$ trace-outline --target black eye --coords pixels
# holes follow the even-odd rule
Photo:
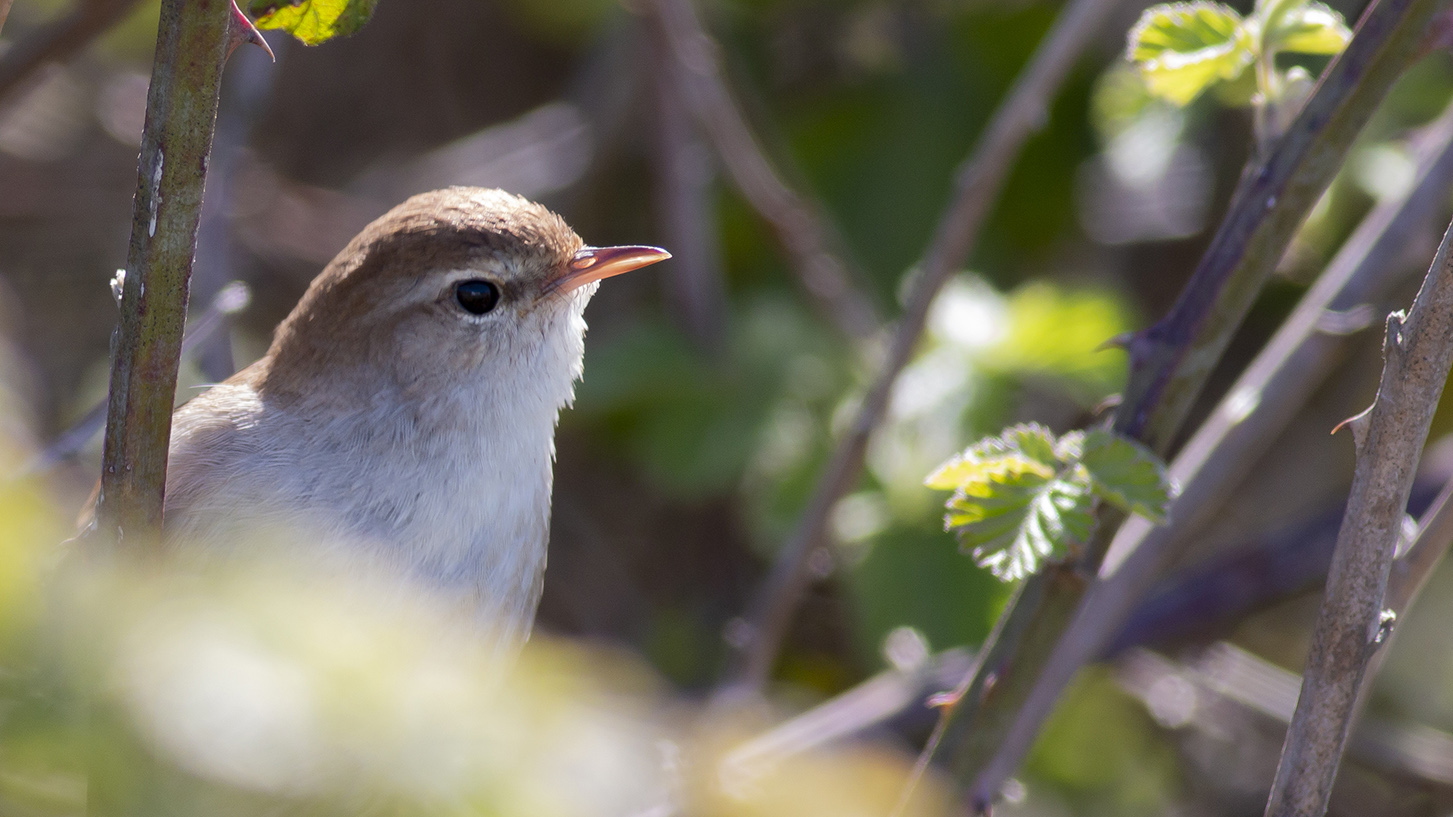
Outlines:
[[[498,303],[500,296],[499,288],[489,281],[476,279],[464,281],[456,284],[454,292],[456,300],[465,311],[475,315],[483,315],[494,309]]]

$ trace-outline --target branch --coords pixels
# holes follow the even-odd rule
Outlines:
[[[1388,577],[1414,472],[1453,361],[1453,228],[1451,224],[1408,316],[1396,313],[1388,317],[1382,380],[1372,407],[1351,421],[1358,461],[1348,505],[1311,644],[1298,705],[1288,733],[1266,812],[1267,816],[1325,814],[1366,667],[1392,620],[1382,617]]]
[[[39,28],[0,55],[0,100],[9,95],[21,85],[39,68],[49,63],[66,61],[120,21],[138,4],[140,0],[83,0],[76,9],[66,17]],[[6,0],[3,11],[7,13],[10,3]],[[0,24],[3,24],[4,14],[0,12]]]
[[[942,217],[914,277],[905,308],[892,336],[886,360],[817,484],[799,525],[783,548],[747,616],[749,636],[733,683],[745,691],[759,690],[768,677],[793,614],[810,580],[808,565],[812,554],[825,543],[827,522],[833,508],[860,477],[869,440],[886,415],[893,388],[920,340],[931,304],[946,281],[964,263],[1026,139],[1044,125],[1050,103],[1071,67],[1101,24],[1122,0],[1074,0],[1062,11],[986,127],[974,149],[957,173],[954,196]]]
[[[160,533],[171,418],[192,263],[223,65],[236,39],[234,8],[230,0],[165,0],[162,6],[155,60],[151,79],[115,356],[112,367],[100,497],[97,517],[101,532],[109,538],[139,540],[142,548],[153,547]]]
[[[878,330],[879,320],[871,300],[854,286],[855,275],[840,252],[841,243],[818,204],[788,186],[772,165],[732,97],[720,66],[719,50],[702,25],[690,0],[656,0],[652,6],[653,27],[673,57],[677,76],[685,98],[715,146],[735,184],[747,201],[770,223],[793,260],[794,266],[806,289],[826,315],[849,337],[866,338]]]
[[[1130,341],[1131,376],[1113,425],[1118,432],[1141,439],[1160,452],[1166,450],[1219,358],[1310,208],[1338,170],[1350,146],[1393,82],[1417,55],[1421,39],[1439,5],[1438,0],[1380,0],[1367,9],[1348,48],[1328,68],[1311,99],[1265,163],[1249,176],[1177,303],[1163,320]],[[1095,574],[1123,517],[1102,507],[1096,533],[1078,564],[1056,565],[1027,580],[1003,616],[1014,624],[996,628],[996,632],[1019,636],[1010,641],[991,635],[984,664],[962,686],[965,695],[944,711],[951,724],[944,732],[944,746],[956,750],[955,769],[962,778],[977,779],[995,755],[1053,647],[1070,623],[1085,589],[1085,576]],[[987,809],[999,790],[975,785],[972,795],[976,807]],[[988,679],[995,679],[992,694],[985,697]],[[1009,747],[1021,757],[1027,747]]]
[[[1163,565],[1173,561],[1191,540],[1188,534],[1219,506],[1226,492],[1239,480],[1334,367],[1347,343],[1347,333],[1328,333],[1323,328],[1329,314],[1345,314],[1364,302],[1385,297],[1406,277],[1398,258],[1441,202],[1453,180],[1453,109],[1451,105],[1438,120],[1427,127],[1416,137],[1419,186],[1403,198],[1382,202],[1366,217],[1292,313],[1172,464],[1169,474],[1184,487],[1171,510],[1174,527],[1153,528],[1138,519],[1123,530],[1117,548],[1130,551],[1117,568],[1089,592],[1040,673],[996,753],[975,783],[975,791],[997,791],[1015,770],[1078,668],[1100,656],[1139,600],[1145,597]]]

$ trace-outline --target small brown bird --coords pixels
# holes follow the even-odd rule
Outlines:
[[[560,409],[570,403],[583,363],[584,307],[602,280],[670,257],[653,246],[587,247],[562,219],[542,206],[498,190],[452,188],[414,196],[367,227],[319,275],[278,330],[265,357],[176,410],[165,505],[166,538],[179,552],[212,556],[263,531],[282,532],[335,569],[385,570],[449,605],[464,605],[506,645],[527,635],[541,593],[550,515],[555,430]]]

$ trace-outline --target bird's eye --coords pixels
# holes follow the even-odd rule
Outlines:
[[[500,300],[500,290],[494,283],[484,280],[474,279],[460,282],[454,288],[455,299],[465,311],[475,315],[483,315],[494,309]]]

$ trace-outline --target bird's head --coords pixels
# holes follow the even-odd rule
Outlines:
[[[558,405],[568,398],[572,382],[580,373],[584,327],[582,312],[600,280],[668,258],[669,254],[652,246],[588,247],[558,215],[537,204],[499,190],[455,187],[414,196],[368,226],[320,274],[275,335],[265,387],[279,397],[307,395],[325,399],[355,399],[351,392],[388,389],[415,395],[477,384],[485,377],[507,389],[520,382],[539,382],[543,399]]]

